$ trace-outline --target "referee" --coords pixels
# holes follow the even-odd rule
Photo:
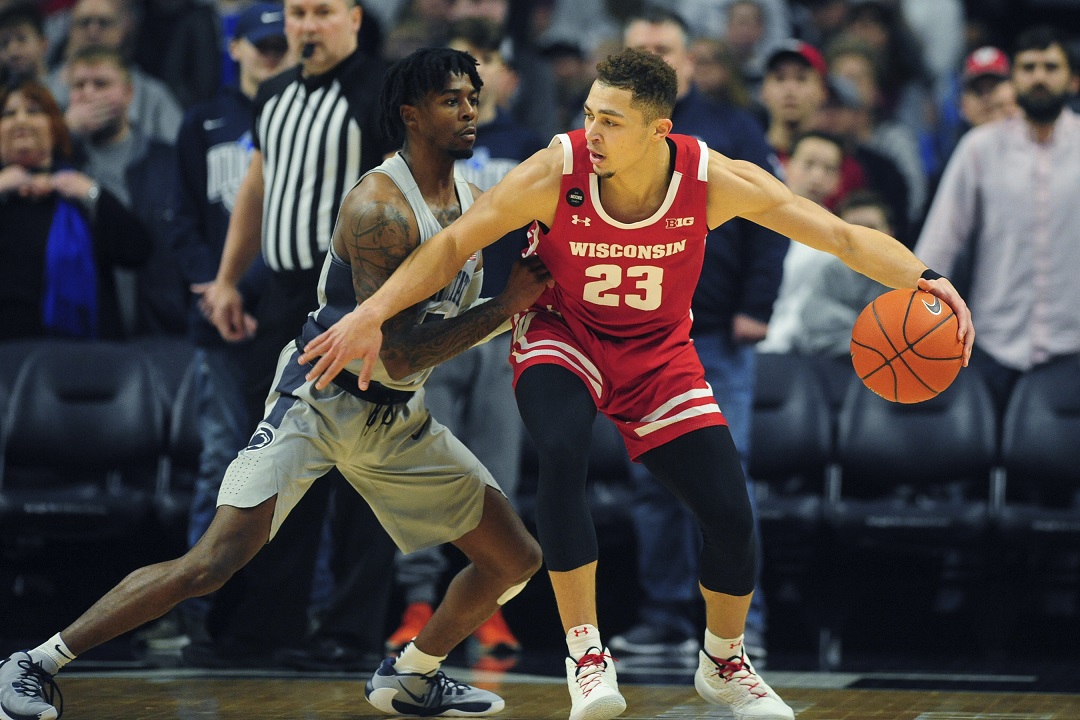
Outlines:
[[[341,200],[363,172],[379,164],[389,150],[378,119],[378,97],[384,67],[360,51],[357,40],[363,12],[355,0],[285,0],[285,30],[291,51],[300,54],[299,65],[263,82],[254,102],[253,155],[235,203],[217,276],[206,296],[210,318],[226,340],[239,341],[254,334],[247,396],[252,430],[261,418],[280,350],[297,336],[308,312],[317,307],[316,286]],[[381,649],[381,625],[370,618],[385,618],[386,593],[372,592],[390,572],[393,546],[355,491],[335,492],[347,485],[335,469],[337,481],[316,483],[272,544],[220,593],[208,623],[216,644],[204,652],[194,649],[186,658],[194,665],[257,665],[283,644],[295,644],[305,633],[313,567],[326,506],[333,506],[335,590],[317,633],[303,648],[277,656],[287,664],[308,669],[347,669],[369,665],[362,652]],[[268,285],[254,312],[255,328],[246,325],[237,284],[260,251],[270,271]]]

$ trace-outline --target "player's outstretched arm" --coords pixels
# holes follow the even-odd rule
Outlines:
[[[511,171],[493,188],[479,198],[462,216],[417,248],[367,297],[358,296],[359,306],[330,328],[307,344],[300,358],[301,363],[317,361],[306,377],[322,389],[348,364],[357,358],[365,361],[358,378],[361,389],[368,388],[374,363],[381,350],[383,324],[393,316],[431,296],[449,283],[471,255],[511,231],[527,225],[534,219],[550,222],[554,215],[561,164],[561,151],[544,149]]]
[[[965,366],[970,356],[975,334],[969,309],[961,296],[946,278],[928,280],[921,278],[927,267],[912,252],[895,239],[876,230],[847,223],[812,201],[795,195],[777,179],[754,164],[730,159],[711,151],[709,167],[709,226],[714,227],[736,216],[745,218],[809,246],[835,255],[851,268],[890,287],[918,287],[939,297],[953,309],[958,321],[958,339],[965,344]]]
[[[518,260],[512,269],[504,291],[494,298],[476,304],[458,316],[436,322],[417,323],[415,312],[400,313],[383,325],[384,339],[380,357],[390,377],[400,379],[444,362],[479,343],[498,331],[514,314],[528,309],[549,283],[551,278],[539,257],[532,256]]]

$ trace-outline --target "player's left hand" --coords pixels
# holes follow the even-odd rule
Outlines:
[[[549,272],[539,256],[533,255],[519,259],[515,262],[508,277],[507,283],[499,298],[505,307],[509,309],[511,315],[528,309],[541,294],[546,287],[552,287],[554,283]]]
[[[934,295],[950,306],[956,316],[958,323],[957,339],[964,344],[964,367],[968,365],[974,344],[975,332],[970,312],[966,303],[952,284],[946,277],[930,280],[921,277],[918,282],[918,288]]]
[[[305,376],[308,381],[314,381],[317,389],[324,389],[350,362],[359,359],[364,361],[360,371],[358,384],[361,390],[367,390],[382,344],[381,321],[362,304],[345,315],[328,329],[306,344],[297,362],[303,366],[314,362],[314,366]]]

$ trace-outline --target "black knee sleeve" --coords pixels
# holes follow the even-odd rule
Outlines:
[[[536,502],[536,518],[538,537],[549,571],[568,571],[595,561],[598,555],[596,535],[585,491],[588,467],[589,447],[596,408],[591,396],[581,380],[568,370],[554,365],[539,365],[524,370],[516,385],[516,397],[521,417],[538,453],[539,473]]]
[[[708,590],[736,596],[746,595],[753,591],[756,576],[757,554],[752,512],[739,456],[726,426],[712,426],[690,432],[644,454],[640,459],[655,477],[660,481],[688,507],[698,521],[703,537],[700,572],[700,583]]]

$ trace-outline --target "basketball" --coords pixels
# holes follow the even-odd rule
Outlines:
[[[853,326],[850,349],[853,366],[861,381],[872,391],[891,402],[916,403],[935,397],[952,383],[962,366],[964,346],[957,338],[958,322],[951,308],[934,295],[920,290],[906,288],[889,291],[879,296],[863,309]]]

